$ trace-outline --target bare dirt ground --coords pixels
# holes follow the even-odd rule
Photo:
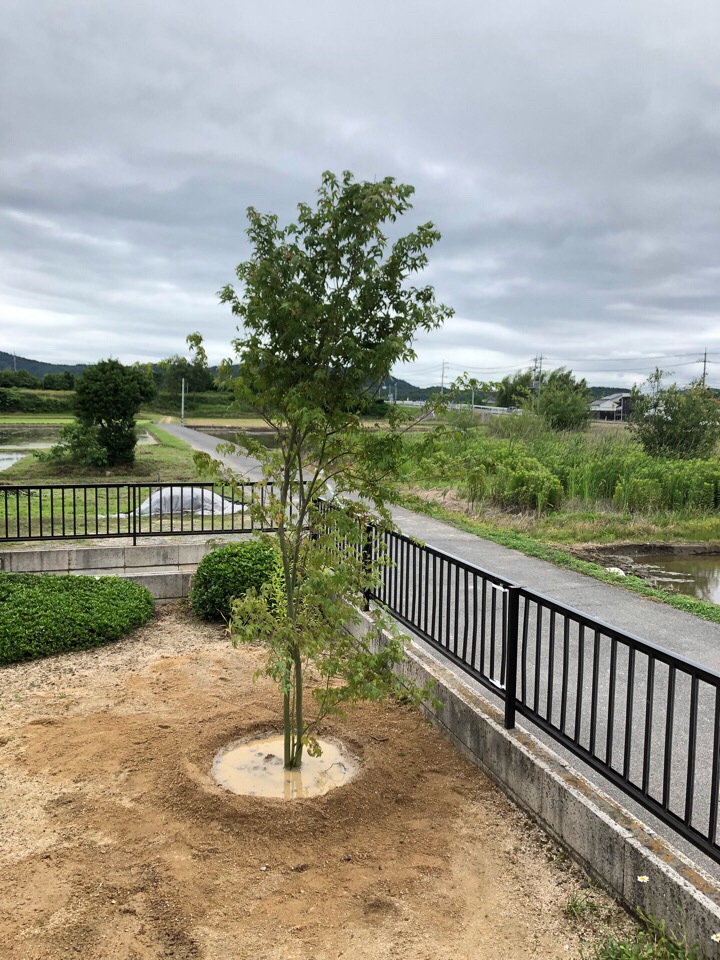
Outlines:
[[[263,658],[260,649],[233,650],[221,629],[197,624],[181,604],[162,608],[154,622],[113,647],[7,668],[0,672],[0,957],[10,960],[143,960],[172,957],[182,960],[318,960],[388,958],[403,960],[456,960],[577,957],[609,925],[628,928],[628,921],[606,896],[588,888],[579,872],[486,778],[460,756],[415,710],[392,705],[362,707],[324,731],[343,740],[363,763],[354,782],[317,799],[287,802],[235,796],[217,787],[208,775],[215,752],[230,740],[279,726],[278,697],[269,682],[250,679]],[[565,915],[568,900],[580,896],[587,907],[579,921]]]

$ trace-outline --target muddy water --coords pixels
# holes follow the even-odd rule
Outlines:
[[[716,603],[720,603],[720,554],[704,554],[685,556],[675,556],[671,554],[660,554],[658,555],[645,555],[636,558],[660,586],[671,588],[675,591]]]
[[[320,739],[323,754],[317,759],[304,754],[301,769],[291,771],[285,770],[283,763],[283,736],[274,734],[250,741],[230,743],[215,756],[211,773],[219,785],[237,794],[285,799],[292,799],[319,796],[348,782],[358,772],[359,766],[356,760],[350,757],[337,743]]]

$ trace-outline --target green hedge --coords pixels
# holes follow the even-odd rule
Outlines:
[[[232,600],[244,595],[251,587],[259,592],[263,585],[281,572],[279,556],[272,547],[258,541],[252,541],[230,544],[219,548],[206,555],[200,563],[192,581],[190,601],[193,612],[202,619],[230,621]]]
[[[153,613],[154,601],[147,589],[131,581],[116,577],[0,573],[0,665],[75,650],[88,649],[118,640],[135,628],[147,622]]]

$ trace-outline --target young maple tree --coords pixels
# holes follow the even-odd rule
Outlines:
[[[228,284],[219,294],[240,322],[234,362],[226,361],[220,371],[240,402],[253,408],[277,436],[277,449],[268,449],[245,433],[237,436],[238,447],[261,463],[266,484],[251,508],[258,525],[277,527],[277,534],[264,536],[277,544],[282,562],[281,579],[235,602],[231,629],[237,642],[262,640],[269,651],[265,672],[279,683],[283,698],[285,767],[299,768],[305,747],[312,755],[320,751],[315,734],[324,718],[356,700],[379,698],[398,688],[392,668],[403,656],[402,642],[396,637],[378,652],[343,629],[357,617],[358,594],[372,587],[384,558],[378,535],[369,551],[366,524],[371,517],[378,530],[391,525],[387,504],[403,452],[403,435],[415,418],[405,410],[391,405],[387,423],[377,430],[364,418],[394,364],[414,359],[413,340],[418,331],[436,329],[453,311],[436,302],[432,286],[409,283],[427,265],[427,251],[441,236],[431,222],[391,241],[386,230],[411,208],[412,187],[387,178],[378,182],[356,182],[348,171],[340,178],[326,171],[314,206],[299,204],[296,222],[280,227],[277,216],[248,209],[251,257],[237,267],[239,290]],[[311,717],[305,707],[303,686],[306,670],[313,685],[314,710]],[[202,355],[202,339],[196,333],[187,340]],[[322,500],[332,490],[332,507]]]

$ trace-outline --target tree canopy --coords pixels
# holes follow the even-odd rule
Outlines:
[[[558,430],[577,430],[586,427],[591,417],[590,406],[590,397],[586,381],[582,379],[576,379],[572,372],[563,368],[559,368],[550,372],[541,384],[537,401],[537,412],[551,428]]]
[[[681,390],[676,383],[663,387],[663,381],[668,374],[657,368],[647,381],[645,391],[634,386],[631,395],[631,409],[630,428],[634,431],[647,453],[672,458],[706,458],[712,455],[720,439],[720,409],[710,390],[699,380],[693,381],[688,388]]]
[[[107,359],[87,368],[77,380],[75,398],[75,410],[79,422],[85,426],[97,428],[97,440],[107,452],[107,464],[112,466],[133,464],[136,439],[134,418],[143,403],[152,398],[155,388],[150,370],[138,365],[128,367],[113,359]]]

